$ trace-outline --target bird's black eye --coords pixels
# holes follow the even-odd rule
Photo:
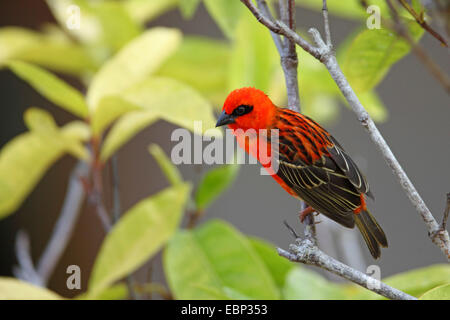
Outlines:
[[[241,116],[246,114],[252,111],[253,110],[253,106],[245,105],[241,105],[234,109],[233,114],[235,116]]]

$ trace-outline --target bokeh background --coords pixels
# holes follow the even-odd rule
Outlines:
[[[445,204],[445,194],[450,191],[450,103],[447,95],[414,56],[410,54],[394,66],[377,90],[389,112],[388,120],[378,126],[400,162],[437,219],[441,219]],[[364,260],[346,261],[359,269],[371,264],[379,265],[383,277],[407,270],[432,264],[445,262],[441,252],[429,240],[425,225],[409,201],[384,161],[351,111],[342,105],[338,118],[325,125],[353,157],[367,175],[376,200],[368,204],[388,236],[389,248],[382,251],[382,258],[376,262],[371,258],[359,235],[349,236],[354,230],[340,232],[340,228],[326,222],[324,217],[318,217],[319,240],[324,250],[335,256],[342,254],[342,250],[354,250],[357,240]],[[257,236],[285,248],[293,240],[283,224],[283,219],[299,231],[303,229],[297,218],[298,202],[285,193],[269,176],[260,176],[258,165],[244,165],[231,188],[209,209],[203,219],[220,218],[230,222],[244,233]],[[0,222],[0,276],[12,276],[12,268],[16,261],[14,250],[15,238],[18,229],[24,229],[30,234],[33,259],[39,257],[48,239],[62,204],[68,176],[76,160],[66,156],[52,167],[17,212]],[[152,157],[147,152],[148,143],[155,142],[170,152],[170,134],[175,127],[161,121],[139,134],[118,153],[122,205],[125,210],[144,197],[165,187],[167,183]],[[0,147],[16,135],[26,130],[22,118],[23,113],[29,106],[38,106],[50,110],[60,125],[72,119],[69,114],[52,105],[9,71],[2,69],[0,73]],[[73,237],[50,282],[49,288],[65,296],[72,296],[80,292],[67,290],[65,286],[67,265],[78,264],[82,271],[82,288],[86,287],[88,276],[104,235],[103,227],[91,208],[85,204]],[[43,0],[0,1],[0,26],[14,25],[36,29],[54,19]],[[195,34],[223,38],[222,34],[204,8],[200,7],[191,21],[183,20],[178,11],[172,11],[151,22],[150,26],[164,26],[180,28],[185,34]],[[448,53],[435,40],[426,34],[421,43],[431,54],[437,63],[449,72]],[[333,17],[331,21],[334,44],[340,44],[357,24],[351,21]],[[303,27],[314,26],[321,27],[321,16],[316,12],[300,8],[297,12],[297,23]],[[205,167],[183,165],[179,168],[187,179],[198,181]],[[163,281],[164,276],[158,261],[153,264],[153,277]],[[138,277],[145,279],[150,267],[148,263],[137,272]],[[110,179],[110,172],[106,170],[105,179]],[[299,75],[301,79],[302,64],[300,60]],[[71,84],[78,85],[72,79],[66,78]]]

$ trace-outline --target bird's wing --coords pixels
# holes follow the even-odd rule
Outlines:
[[[373,195],[369,189],[369,185],[365,178],[349,155],[348,155],[336,140],[335,138],[330,135],[329,138],[333,145],[328,147],[328,151],[331,157],[337,165],[342,171],[354,187],[361,193],[366,194],[373,199]]]
[[[291,155],[300,151],[289,152],[294,147],[287,137],[280,136],[279,141],[280,147],[280,151],[278,155],[278,162],[279,166],[277,175],[309,205],[321,213],[341,224],[350,228],[354,226],[354,222],[353,211],[361,204],[360,199],[360,194],[355,188],[344,173],[331,158],[324,155],[320,160],[310,164],[298,157],[294,159]]]

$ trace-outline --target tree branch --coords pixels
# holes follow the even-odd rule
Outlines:
[[[446,209],[443,216],[443,220],[441,224],[441,228],[444,230],[446,230],[446,225],[449,217],[450,209],[450,193],[447,193],[447,202]]]
[[[119,184],[118,161],[118,155],[117,153],[112,156],[111,161],[111,171],[113,195],[113,220],[116,224],[119,220],[121,215],[121,204],[120,197]],[[136,300],[139,298],[136,292],[135,293],[135,288],[134,283],[135,283],[133,275],[129,274],[126,278],[126,283],[129,294],[129,296],[132,300]]]
[[[99,218],[102,223],[105,232],[109,232],[111,230],[112,226],[111,218],[106,209],[103,202],[103,182],[102,175],[103,163],[99,159],[99,142],[98,138],[92,138],[91,143],[93,158],[91,163],[92,177],[92,184],[89,189],[89,194],[88,198],[90,203],[95,207],[95,211]]]
[[[73,170],[69,179],[66,195],[60,215],[56,223],[49,241],[38,263],[36,269],[33,265],[30,253],[29,239],[26,233],[21,231],[17,234],[16,247],[16,254],[18,259],[19,265],[14,268],[14,274],[19,278],[40,286],[46,286],[71,237],[85,196],[85,191],[81,179],[89,175],[90,168],[85,162],[79,161]]]
[[[365,274],[346,265],[327,255],[322,251],[312,242],[308,238],[302,239],[296,239],[296,244],[290,245],[290,252],[279,248],[277,250],[279,255],[285,257],[291,261],[319,267],[339,276],[390,299],[401,300],[416,300],[416,298],[389,286],[380,281]]]
[[[439,41],[440,41],[443,46],[448,47],[446,40],[429,25],[428,24],[423,17],[422,17],[404,0],[398,0],[398,1],[411,15],[422,28]]]
[[[429,56],[423,48],[417,43],[413,39],[405,26],[402,22],[396,9],[391,0],[386,0],[391,13],[394,24],[391,28],[396,31],[397,34],[407,41],[411,48],[413,52],[416,56],[441,85],[445,89],[447,93],[450,93],[450,80],[448,76],[442,70]],[[362,1],[365,3],[367,1]],[[386,21],[383,23],[387,23]]]
[[[411,202],[426,224],[431,239],[441,250],[447,259],[450,259],[450,240],[447,230],[442,230],[412,183],[394,155],[373,121],[359,100],[339,66],[331,47],[327,46],[316,29],[312,28],[309,31],[317,46],[313,46],[281,22],[274,22],[263,16],[253,4],[251,0],[241,0],[255,16],[259,22],[263,24],[274,32],[285,36],[294,42],[324,64],[361,123],[368,133],[373,142],[377,147],[403,188]],[[328,26],[328,20],[324,23]]]

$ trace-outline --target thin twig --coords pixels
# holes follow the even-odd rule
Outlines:
[[[297,239],[296,244],[292,244],[289,252],[280,248],[277,249],[279,255],[285,257],[291,261],[319,267],[339,276],[390,299],[401,300],[416,300],[416,298],[389,286],[378,280],[367,275],[344,264],[329,256],[322,251],[312,242],[307,238],[303,239]]]
[[[290,226],[286,220],[284,220],[283,223],[289,231],[294,238],[295,239],[299,238],[299,236],[294,229]]]
[[[258,6],[262,13],[264,15],[270,19],[273,19],[266,1],[264,0],[257,0],[257,2]],[[276,33],[270,31],[270,33],[272,37],[278,51],[279,52],[280,52],[284,49],[284,45],[282,41],[280,36]]]
[[[446,207],[444,211],[443,218],[442,222],[441,223],[439,232],[443,232],[446,231],[448,218],[449,218],[450,210],[450,193],[447,193],[447,198]]]
[[[70,239],[76,224],[76,221],[81,211],[81,207],[85,196],[85,191],[81,179],[89,176],[90,168],[84,161],[79,161],[73,170],[70,176],[66,194],[62,209],[54,228],[50,239],[43,253],[40,258],[35,270],[29,252],[29,240],[27,234],[23,232],[19,232],[17,236],[16,247],[16,252],[19,263],[14,272],[17,277],[40,286],[46,286]]]
[[[323,0],[322,15],[323,13],[324,23],[324,28],[326,41],[326,45],[330,47],[332,46],[331,38],[331,34],[330,30],[328,12],[327,1],[325,0]]]
[[[423,17],[422,17],[404,0],[398,0],[398,1],[413,17],[420,26],[432,36],[438,40],[439,41],[440,41],[443,46],[448,47],[448,45],[445,39],[428,24]]]
[[[93,159],[91,163],[92,177],[92,185],[89,189],[89,202],[95,207],[95,211],[99,218],[102,223],[105,232],[109,232],[112,228],[112,224],[110,216],[104,205],[103,200],[103,181],[102,175],[103,163],[99,159],[99,141],[96,137],[91,140],[91,145],[92,149]]]
[[[18,263],[18,265],[13,267],[13,273],[16,278],[26,281],[38,286],[45,286],[41,276],[38,273],[35,268],[31,257],[30,248],[30,243],[28,234],[24,230],[19,230],[16,236],[16,240],[15,251]]]
[[[300,45],[303,49],[311,54],[316,58],[320,56],[320,51],[312,45],[295,32],[289,29],[288,26],[279,21],[273,21],[268,18],[261,13],[253,3],[251,0],[241,0],[242,3],[248,7],[248,8],[259,22],[266,26],[268,29],[277,34],[282,35]]]
[[[71,236],[81,209],[81,208],[85,195],[84,189],[80,179],[89,175],[89,167],[84,161],[79,161],[70,177],[66,196],[60,216],[56,224],[50,241],[40,259],[37,266],[38,273],[42,276],[44,283],[47,283],[58,262],[64,251]]]
[[[444,213],[443,220],[441,224],[442,228],[443,229],[445,230],[446,229],[446,225],[449,217],[450,209],[450,193],[447,193],[447,205],[446,209]]]
[[[416,56],[424,65],[434,77],[435,77],[448,93],[450,93],[450,79],[442,70],[432,59],[418,43],[412,38],[404,24],[403,24],[397,11],[391,0],[386,0],[387,3],[394,21],[394,25],[392,29],[396,31],[398,35],[405,39],[411,47],[412,51]],[[387,24],[386,20],[384,24]]]
[[[325,65],[333,79],[353,110],[361,124],[365,128],[373,142],[378,148],[387,163],[400,183],[411,202],[426,224],[431,239],[441,250],[447,259],[450,259],[450,239],[447,231],[441,232],[440,227],[421,197],[394,155],[373,121],[359,100],[339,66],[336,58],[332,50],[325,43],[316,29],[312,28],[309,31],[318,47],[313,46],[281,22],[274,22],[261,15],[259,11],[253,4],[251,0],[241,0],[249,9],[254,15],[258,21],[274,32],[283,35],[297,43],[301,47]]]
[[[121,206],[119,186],[118,160],[118,154],[113,154],[111,161],[112,180],[113,198],[113,215],[114,223],[117,223],[119,221],[121,214]],[[129,293],[130,298],[137,301],[138,297],[134,289],[135,288],[133,276],[134,275],[130,274],[126,278],[126,282]]]

